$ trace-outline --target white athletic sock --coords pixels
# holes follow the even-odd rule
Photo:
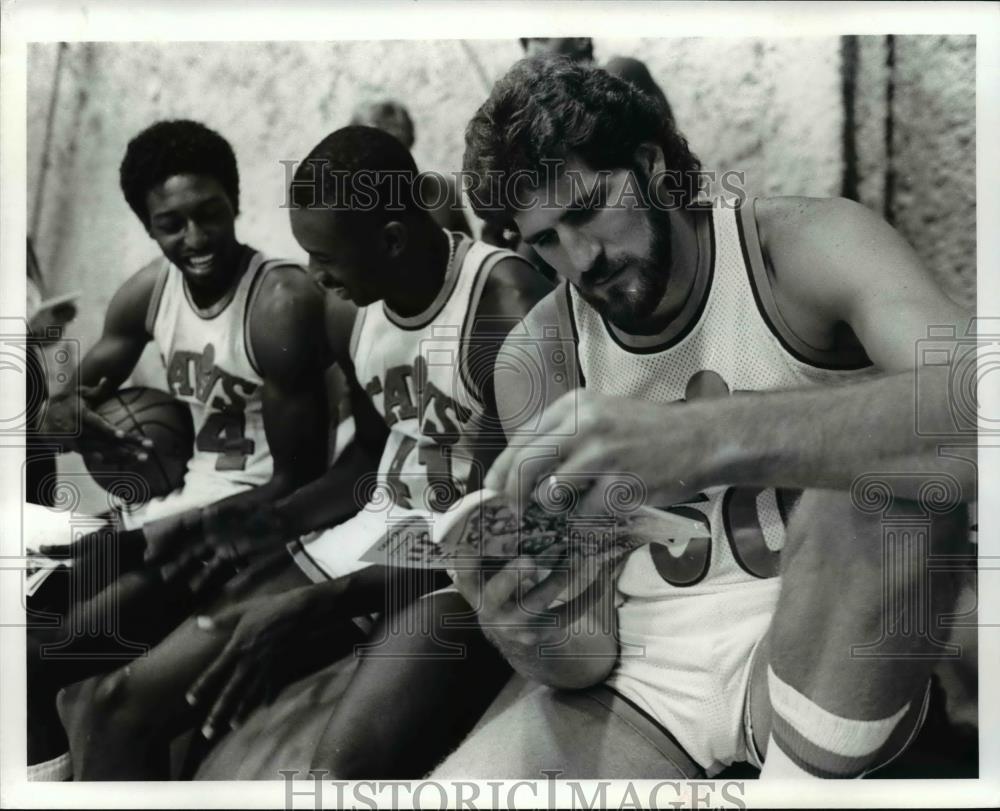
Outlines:
[[[871,766],[899,722],[910,708],[909,702],[889,718],[874,720],[856,720],[840,717],[822,708],[780,678],[768,668],[768,685],[773,712],[771,736],[761,777],[791,776],[789,767],[793,765],[799,778],[807,773],[817,777],[846,778],[859,776]]]
[[[27,781],[32,782],[63,781],[72,780],[72,763],[70,753],[67,751],[56,758],[40,763],[27,766]]]

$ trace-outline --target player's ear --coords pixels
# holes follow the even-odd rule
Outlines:
[[[662,174],[665,170],[665,160],[662,148],[657,144],[650,142],[646,142],[639,145],[635,151],[635,164],[647,173],[647,177],[651,177]]]
[[[399,258],[405,250],[407,244],[408,236],[406,226],[401,222],[393,220],[386,223],[382,228],[382,233],[383,249],[388,256],[393,259]]]

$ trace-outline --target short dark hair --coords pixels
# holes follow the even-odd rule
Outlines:
[[[700,163],[664,106],[631,84],[597,68],[580,65],[563,58],[539,57],[520,60],[495,84],[488,99],[475,114],[466,128],[463,168],[471,184],[469,198],[478,216],[492,219],[510,217],[509,189],[496,195],[495,179],[509,177],[517,173],[538,171],[544,161],[562,161],[575,153],[594,169],[612,169],[632,167],[637,147],[651,141],[662,148],[669,175],[664,179],[671,184],[681,206],[689,204],[697,194]]]
[[[363,217],[384,220],[420,210],[412,193],[417,177],[417,169],[411,153],[397,138],[379,128],[351,125],[335,131],[318,143],[296,169],[290,188],[290,199],[293,207],[327,207],[354,218]]]
[[[394,135],[401,134],[404,147],[411,148],[415,140],[415,132],[413,122],[406,107],[399,102],[392,99],[384,99],[363,104],[356,108],[350,123],[354,125],[372,126],[386,131]]]
[[[136,135],[129,143],[119,171],[121,189],[130,207],[145,225],[149,225],[146,197],[150,189],[171,177],[182,174],[195,174],[213,177],[219,182],[230,199],[235,214],[239,214],[239,176],[234,152],[226,139],[202,124],[191,120],[164,120],[156,123]]]

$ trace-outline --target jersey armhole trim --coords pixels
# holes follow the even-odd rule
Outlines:
[[[813,347],[797,336],[788,325],[777,306],[761,248],[755,213],[756,198],[750,198],[739,207],[735,214],[740,246],[757,309],[768,328],[785,351],[800,362],[820,369],[840,371],[858,370],[870,367],[872,362],[864,355],[852,355]]]
[[[368,311],[367,307],[359,309],[355,316],[351,332],[348,349],[348,359],[354,364],[359,346],[360,345],[361,335]]]
[[[154,329],[156,320],[166,284],[169,277],[170,267],[168,262],[161,267],[160,272],[154,284],[150,299],[147,308],[145,320],[145,329],[150,338],[154,337]]]
[[[458,361],[460,377],[466,388],[480,406],[485,408],[487,404],[485,397],[479,386],[475,384],[468,370],[468,349],[482,294],[491,272],[500,261],[509,257],[522,258],[507,249],[498,248],[487,253],[480,264],[470,289],[469,300],[460,334]]]
[[[573,310],[572,293],[568,283],[564,280],[561,284],[562,289],[557,291],[555,300],[558,325],[560,336],[570,335],[573,342],[572,363],[567,356],[567,370],[570,374],[570,379],[568,380],[569,390],[585,387],[586,383],[580,358],[580,338]]]
[[[436,298],[425,311],[414,316],[406,318],[392,311],[383,300],[382,305],[383,313],[390,322],[401,329],[408,331],[414,331],[422,329],[432,323],[448,303],[457,285],[466,255],[473,244],[473,240],[466,235],[459,232],[450,232],[453,238],[459,240],[452,260],[447,269],[443,285]]]

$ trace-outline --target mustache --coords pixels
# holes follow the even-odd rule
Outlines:
[[[630,262],[622,257],[614,260],[610,260],[605,256],[600,256],[594,263],[581,277],[582,285],[591,286],[607,279],[625,269]]]

